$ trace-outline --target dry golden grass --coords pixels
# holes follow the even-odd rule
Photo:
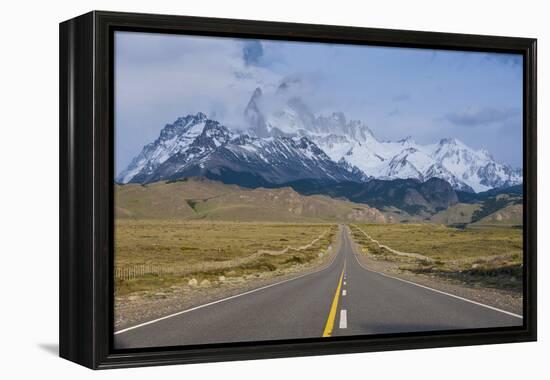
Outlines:
[[[408,252],[415,252],[437,260],[459,259],[501,255],[510,255],[515,254],[521,256],[523,244],[522,237],[522,230],[513,228],[475,228],[457,229],[435,224],[397,224],[385,225],[367,224],[369,225],[357,225],[373,238],[397,250]]]
[[[236,276],[253,275],[265,272],[283,271],[297,264],[305,265],[319,259],[319,252],[325,252],[336,234],[337,226],[328,224],[263,223],[166,220],[132,220],[118,219],[115,226],[115,267],[121,268],[152,264],[166,268],[166,273],[162,275],[147,275],[125,280],[117,279],[116,295],[128,294],[135,291],[156,290],[198,277],[202,279],[212,280],[220,276]]]
[[[400,263],[400,269],[418,273],[431,273],[478,285],[517,290],[521,290],[523,265],[523,235],[521,229],[492,227],[457,229],[435,224],[392,224],[384,225],[368,224],[352,226],[352,232],[355,240],[362,247],[363,251],[378,259]],[[373,239],[397,251],[420,254],[426,256],[425,260],[397,255],[386,249],[380,247],[365,236],[359,229],[365,232]]]

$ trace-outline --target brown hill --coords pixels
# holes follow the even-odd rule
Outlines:
[[[514,225],[518,226],[523,224],[523,204],[515,204],[507,206],[484,217],[472,224],[473,226],[494,225],[512,226]]]
[[[448,225],[463,224],[467,224],[471,222],[473,214],[481,208],[481,204],[473,204],[459,203],[452,206],[445,210],[439,212],[431,217],[429,221],[433,222]]]
[[[367,205],[334,199],[327,196],[317,195],[306,196],[299,194],[290,188],[264,189],[266,188],[248,189],[200,178],[190,178],[182,181],[170,182],[158,182],[146,185],[131,184],[115,186],[115,209],[117,218],[188,219],[200,219],[250,221],[329,221],[352,222],[381,222],[392,221],[390,217],[378,210]]]

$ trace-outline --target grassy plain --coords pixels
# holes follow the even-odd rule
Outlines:
[[[463,229],[458,229],[436,224],[360,224],[351,227],[355,241],[359,243],[364,253],[380,260],[392,261],[398,263],[400,269],[416,273],[427,273],[461,281],[469,284],[521,291],[522,281],[522,267],[523,237],[521,228],[499,227],[470,227]],[[376,244],[372,239],[399,252],[414,253],[424,256],[424,258],[397,254]]]
[[[115,229],[115,268],[130,268],[152,264],[165,268],[163,274],[147,274],[128,279],[117,278],[115,291],[117,296],[125,295],[137,291],[153,291],[188,282],[197,286],[217,283],[220,279],[243,278],[268,272],[272,274],[283,273],[293,267],[307,265],[322,260],[337,231],[337,225],[332,224],[302,223],[282,223],[203,221],[149,219],[150,220],[117,219]]]

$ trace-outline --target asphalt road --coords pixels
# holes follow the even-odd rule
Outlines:
[[[330,265],[322,270],[185,311],[154,321],[115,332],[115,348],[132,348],[251,341],[391,333],[492,327],[517,326],[522,324],[521,317],[493,308],[390,277],[363,267],[356,258],[348,228],[342,228],[339,252]]]

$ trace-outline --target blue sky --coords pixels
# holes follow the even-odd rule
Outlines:
[[[522,148],[522,56],[494,53],[460,52],[436,50],[307,43],[138,33],[134,32],[117,32],[115,36],[115,132],[116,172],[122,170],[141,149],[146,144],[157,138],[161,129],[178,117],[201,111],[230,127],[243,128],[242,113],[254,89],[260,86],[265,92],[275,89],[286,77],[298,78],[305,84],[302,96],[315,114],[329,114],[335,111],[343,111],[349,119],[359,119],[365,122],[379,140],[395,140],[410,136],[420,143],[432,143],[446,137],[456,137],[474,148],[485,148],[499,161],[521,168]]]

